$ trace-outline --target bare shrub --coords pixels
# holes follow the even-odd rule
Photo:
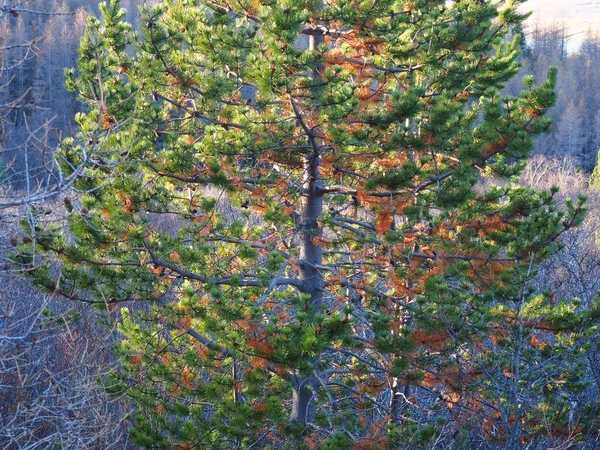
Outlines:
[[[521,175],[520,182],[525,186],[542,190],[549,190],[552,186],[556,186],[560,188],[560,192],[565,195],[571,195],[586,191],[587,187],[587,177],[582,172],[579,167],[579,163],[577,159],[569,156],[560,158],[538,154],[532,157],[528,162]]]
[[[119,399],[110,399],[100,384],[116,362],[111,352],[111,335],[97,325],[97,315],[81,304],[74,309],[38,292],[24,281],[5,273],[0,280],[0,386],[0,449],[45,449],[49,448],[80,449],[128,449],[127,405]]]

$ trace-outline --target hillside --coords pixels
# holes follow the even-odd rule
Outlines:
[[[598,32],[600,32],[600,0],[529,0],[524,7],[525,10],[531,10],[533,13],[527,22],[529,29],[538,23],[543,26],[551,24],[556,22],[560,23],[564,22],[568,32],[569,39],[575,44],[582,39],[588,29]]]

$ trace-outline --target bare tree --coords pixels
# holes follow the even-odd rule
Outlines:
[[[555,152],[559,157],[570,156],[578,159],[582,165],[585,163],[584,146],[583,119],[580,105],[571,100],[562,114],[558,123],[558,130],[556,136],[556,145]]]
[[[51,4],[37,0],[18,2],[5,0],[0,12],[0,210],[25,205],[38,204],[71,187],[73,177],[64,177],[61,162],[55,159],[55,150],[68,123],[64,115],[56,121],[55,108],[67,113],[70,108],[64,102],[67,97],[75,104],[73,96],[66,96],[63,87],[62,64],[74,63],[76,45],[84,24],[82,10],[70,10],[61,5]],[[90,145],[85,145],[81,150],[81,164],[87,163],[90,155]],[[70,42],[71,48],[65,48],[66,42]],[[60,104],[54,104],[56,99],[60,99]],[[70,60],[64,55],[71,54]]]

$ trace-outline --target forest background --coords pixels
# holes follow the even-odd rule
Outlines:
[[[38,292],[14,273],[8,263],[8,255],[19,237],[16,221],[27,216],[27,209],[20,199],[29,198],[38,210],[45,210],[47,221],[61,221],[53,206],[64,202],[61,194],[47,191],[55,181],[48,175],[55,149],[60,141],[74,132],[73,117],[83,106],[64,87],[64,69],[76,65],[77,52],[88,14],[97,14],[97,1],[28,0],[19,3],[18,7],[3,6],[0,21],[0,207],[0,396],[0,448],[50,448],[60,442],[63,448],[129,448],[127,415],[128,403],[118,399],[107,400],[95,379],[117,363],[110,352],[117,335],[111,331],[110,313],[105,319],[106,327],[98,326],[95,310],[80,304],[71,304]],[[562,23],[547,25],[531,24],[522,47],[522,72],[506,86],[506,92],[515,95],[521,90],[523,76],[533,74],[537,80],[543,80],[551,66],[559,67],[556,105],[548,114],[555,120],[551,132],[536,139],[533,156],[521,178],[524,185],[545,189],[557,184],[564,199],[582,192],[589,196],[590,213],[585,224],[565,237],[565,248],[544,264],[535,282],[559,297],[577,297],[586,303],[596,295],[600,286],[600,252],[597,235],[600,224],[598,209],[600,194],[594,189],[592,173],[596,166],[600,140],[600,35],[588,30],[579,46],[569,45],[569,33]],[[128,11],[126,21],[139,28],[138,6],[159,1],[123,0],[121,5]],[[590,380],[600,385],[597,365],[591,364]]]

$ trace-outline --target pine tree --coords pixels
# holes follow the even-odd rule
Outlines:
[[[503,36],[524,18],[517,11],[520,2],[348,0],[327,1],[169,0],[143,12],[144,25],[138,37],[126,22],[117,0],[101,7],[102,20],[91,19],[81,45],[78,72],[68,71],[68,84],[88,106],[78,117],[80,135],[62,144],[63,173],[80,166],[80,141],[98,144],[76,186],[81,194],[64,199],[70,215],[68,230],[36,230],[31,244],[22,247],[21,261],[30,264],[37,283],[55,293],[114,309],[131,302],[138,313],[122,307],[120,355],[123,369],[115,375],[113,389],[129,394],[138,405],[132,437],[145,448],[399,448],[441,445],[469,448],[475,435],[516,448],[520,442],[563,436],[570,428],[569,393],[583,388],[580,356],[593,332],[594,312],[527,288],[536,266],[556,248],[555,238],[583,220],[583,199],[557,212],[552,193],[537,192],[513,185],[536,135],[550,127],[544,114],[554,101],[555,71],[537,88],[529,76],[519,97],[502,97],[499,90],[518,70],[519,40],[503,44]],[[40,264],[32,244],[58,259],[56,266]],[[510,182],[484,189],[478,181],[488,175]],[[591,409],[576,420],[593,424]]]

